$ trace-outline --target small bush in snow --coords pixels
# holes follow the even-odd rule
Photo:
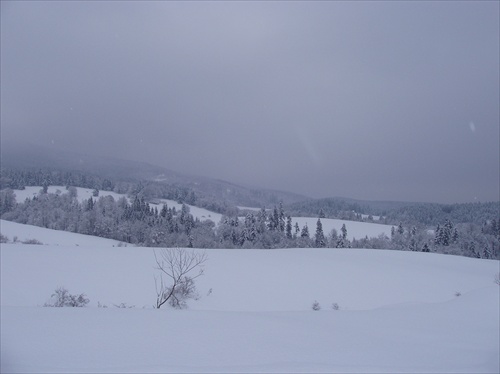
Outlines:
[[[97,307],[100,308],[108,308],[107,305],[103,304],[102,304],[98,301]]]
[[[495,277],[494,282],[498,285],[500,285],[500,272],[496,274]]]
[[[312,309],[315,311],[319,311],[321,308],[321,307],[318,301],[314,301],[312,305]]]
[[[338,310],[340,309],[340,305],[339,307],[338,303],[333,303],[332,305],[332,309],[334,310]]]
[[[160,279],[159,285],[157,277],[155,277],[155,285],[157,297],[156,308],[160,309],[162,305],[168,302],[172,307],[180,309],[187,307],[187,300],[192,298],[197,299],[200,297],[196,291],[195,279],[203,275],[203,264],[207,259],[205,252],[199,252],[178,248],[162,249],[159,255],[154,252],[157,268],[160,272]],[[164,283],[163,275],[166,275],[170,281],[170,285]],[[198,271],[193,276],[186,274]]]
[[[75,295],[71,295],[68,290],[63,287],[60,287],[55,290],[55,293],[51,295],[51,301],[44,304],[44,307],[85,307],[89,303],[89,299],[87,298],[85,294]]]
[[[7,239],[9,238],[1,234],[0,235],[0,243],[8,243],[9,240]]]
[[[171,293],[172,296],[169,300],[169,305],[177,309],[183,309],[187,307],[187,300],[192,299],[199,300],[199,295],[196,290],[195,283],[193,279],[187,276],[185,276],[178,284],[174,290],[172,286],[167,288],[167,293]]]
[[[24,244],[29,244],[42,245],[43,243],[36,239],[28,239],[22,242]]]
[[[455,294],[456,297],[460,297],[461,296],[461,292],[458,292],[458,290]]]
[[[117,308],[135,308],[135,305],[132,305],[130,306],[125,303],[122,303],[118,304],[112,304]]]

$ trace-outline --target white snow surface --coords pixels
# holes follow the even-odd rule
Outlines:
[[[499,261],[424,253],[360,249],[206,250],[205,274],[197,280],[200,300],[191,300],[187,310],[154,309],[155,298],[154,277],[157,273],[152,248],[116,247],[113,241],[97,238],[85,243],[83,236],[1,221],[2,234],[10,238],[14,236],[39,239],[51,245],[1,244],[1,372],[101,373],[106,372],[234,372],[433,373],[455,372],[468,373],[498,373],[500,369],[499,286],[494,283],[495,274],[499,272]],[[42,306],[59,285],[76,294],[85,293],[91,301],[86,308],[50,308]],[[322,310],[314,311],[310,308],[316,299]],[[113,307],[121,303],[136,307],[124,309]],[[331,303],[338,303],[340,310],[332,310]],[[109,308],[98,308],[98,302]],[[67,234],[76,238],[68,241]]]

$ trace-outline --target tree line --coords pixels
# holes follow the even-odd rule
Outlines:
[[[422,225],[405,226],[401,223],[393,226],[390,238],[383,234],[376,237],[349,240],[345,223],[339,233],[335,229],[324,234],[321,217],[317,218],[316,227],[311,229],[306,225],[299,227],[298,223],[292,224],[292,219],[281,203],[269,211],[263,208],[256,212],[247,212],[243,218],[236,215],[224,215],[218,225],[209,220],[202,221],[190,214],[190,207],[183,203],[180,210],[163,203],[161,207],[149,203],[144,196],[135,195],[130,202],[125,196],[116,200],[111,196],[94,196],[80,203],[77,198],[77,188],[68,187],[66,192],[48,193],[46,188],[42,188],[39,194],[20,203],[16,203],[15,194],[11,189],[0,190],[0,212],[3,219],[47,228],[103,237],[141,246],[217,248],[288,248],[293,247],[306,248],[310,247],[390,249],[454,254],[480,258],[500,259],[500,223],[496,220],[485,221],[482,226],[471,223],[453,224],[449,219],[432,230]]]

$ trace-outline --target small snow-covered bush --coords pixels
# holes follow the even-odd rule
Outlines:
[[[187,300],[192,299],[199,300],[199,295],[196,289],[195,283],[193,279],[187,276],[185,276],[178,284],[176,288],[168,287],[167,292],[172,294],[172,296],[169,300],[169,304],[173,307],[177,309],[183,309],[187,307]]]
[[[85,307],[89,303],[89,299],[87,298],[85,294],[75,295],[71,295],[68,290],[63,287],[60,287],[55,290],[55,293],[51,295],[51,301],[44,304],[44,307]]]
[[[43,243],[36,239],[28,239],[22,242],[24,244],[29,244],[42,245]]]
[[[456,297],[460,297],[462,295],[461,292],[457,291],[455,294]]]
[[[496,274],[495,277],[494,282],[498,285],[500,285],[500,272]]]
[[[124,308],[122,309],[129,308],[135,308],[135,305],[128,305],[125,303],[122,303],[118,304],[112,304],[117,308]]]
[[[340,309],[340,305],[339,307],[338,303],[333,303],[332,305],[332,309],[334,310],[338,310]]]
[[[9,240],[8,237],[4,236],[5,235],[0,234],[0,243],[8,243]]]
[[[321,308],[321,307],[318,301],[314,301],[312,305],[312,309],[315,311],[319,311]]]

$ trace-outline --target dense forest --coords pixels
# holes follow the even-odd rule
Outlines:
[[[82,172],[60,172],[39,169],[35,171],[17,170],[3,170],[0,179],[0,214],[2,219],[54,229],[115,239],[123,243],[147,246],[179,246],[209,248],[235,248],[346,247],[405,250],[445,253],[484,258],[500,259],[500,236],[499,203],[482,203],[445,205],[435,204],[411,204],[385,212],[386,216],[375,216],[376,210],[367,205],[335,199],[314,200],[287,205],[280,203],[269,209],[262,208],[258,211],[242,211],[229,203],[198,195],[185,186],[152,181],[113,180]],[[348,241],[345,224],[340,232],[323,232],[321,218],[337,218],[347,220],[362,220],[393,224],[391,238],[383,236]],[[223,214],[222,222],[202,221],[192,217],[188,205],[198,206]],[[17,204],[13,189],[22,189],[26,186],[41,186],[40,193],[32,198]],[[318,216],[315,228],[292,226],[291,216]],[[78,200],[75,186],[94,189],[94,196],[82,202]],[[177,210],[173,206],[149,204],[160,198],[174,200],[182,204],[182,208]],[[110,196],[99,196],[99,190],[112,191],[128,196],[116,200]],[[49,194],[47,190],[50,185],[66,186],[66,190]],[[1,238],[5,241],[14,238]]]

